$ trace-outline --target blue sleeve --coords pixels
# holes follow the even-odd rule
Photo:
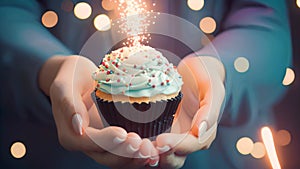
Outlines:
[[[291,45],[290,32],[286,5],[284,0],[273,1],[271,0],[236,0],[230,2],[231,4],[227,15],[221,24],[221,30],[212,41],[213,46],[215,47],[226,69],[226,79],[225,83],[226,89],[226,105],[222,121],[226,123],[231,123],[230,125],[244,121],[248,121],[257,117],[257,113],[264,112],[274,104],[284,90],[282,83],[285,72],[291,61]],[[234,67],[234,60],[239,57],[245,57],[249,62],[250,67],[247,72],[241,73],[237,72]],[[208,46],[199,51],[200,55],[208,55],[212,53],[212,48]],[[249,109],[249,114],[245,113]]]
[[[1,78],[0,82],[2,87],[0,96],[1,112],[15,112],[21,116],[26,117],[31,116],[26,113],[34,114],[38,116],[42,116],[42,111],[47,112],[51,110],[47,99],[40,90],[38,84],[38,74],[39,70],[45,61],[50,57],[57,54],[64,55],[71,54],[71,51],[68,49],[45,28],[41,23],[41,18],[43,10],[41,5],[36,1],[31,1],[15,0],[13,1],[5,0],[0,1],[0,18],[1,22],[0,41],[0,53],[1,57],[0,61],[1,77],[6,77],[5,79]]]

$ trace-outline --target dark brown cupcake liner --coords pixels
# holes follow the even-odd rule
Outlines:
[[[96,96],[94,91],[95,102],[97,103],[99,112],[105,127],[108,126],[118,126],[124,128],[128,132],[134,132],[138,134],[142,138],[152,138],[162,133],[170,132],[171,126],[178,106],[182,98],[181,92],[174,98],[165,101],[161,101],[146,103],[134,103],[132,104],[127,102],[125,103],[109,101],[106,101]]]

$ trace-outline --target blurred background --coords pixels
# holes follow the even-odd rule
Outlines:
[[[291,67],[295,74],[294,80],[288,87],[288,91],[279,103],[273,108],[276,113],[276,118],[278,126],[278,129],[283,129],[288,131],[291,135],[291,139],[289,144],[282,147],[278,147],[278,151],[280,160],[284,164],[281,166],[285,169],[299,169],[300,167],[299,155],[300,149],[300,107],[299,103],[300,99],[300,80],[298,75],[300,75],[300,29],[300,24],[299,20],[300,16],[300,0],[287,0],[288,6],[289,7],[290,25],[292,34],[293,52],[293,63],[292,67]]]
[[[298,153],[300,150],[300,106],[299,102],[300,98],[300,80],[297,75],[300,75],[300,25],[300,0],[287,0],[289,10],[291,33],[293,48],[293,63],[291,67],[287,69],[286,75],[283,84],[287,87],[287,91],[280,101],[274,106],[274,111],[276,114],[277,128],[271,128],[274,138],[279,160],[283,169],[300,169],[300,163]],[[251,140],[251,138],[243,137],[239,140],[237,140],[236,149],[243,155],[247,155],[259,160],[263,160],[269,163],[264,145],[262,144],[262,140]],[[71,1],[65,0],[61,8],[67,12],[74,12],[77,18],[81,19],[85,19],[89,17],[91,13],[85,12],[91,10],[89,4],[85,3],[81,3],[81,5],[74,5]],[[21,140],[11,143],[10,154],[15,159],[20,159],[26,156],[30,147],[27,147]],[[106,15],[98,16],[95,20],[95,28],[100,31],[104,31],[111,28],[104,25],[109,25],[110,19],[114,19],[114,14],[110,13],[110,18]],[[41,21],[45,27],[50,28],[54,27],[58,21],[58,16],[52,11],[48,11],[43,14]],[[102,8],[109,11],[115,7],[111,4],[109,4],[109,0],[102,0]],[[206,28],[200,26],[203,32],[211,32],[210,31],[211,27]],[[209,23],[211,18],[207,18]],[[56,136],[48,136],[52,138]],[[249,147],[253,147],[250,150]]]

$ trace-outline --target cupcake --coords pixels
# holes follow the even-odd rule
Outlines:
[[[171,126],[178,106],[182,98],[181,87],[183,83],[181,77],[173,64],[168,61],[160,52],[153,48],[148,46],[139,46],[137,47],[123,47],[113,51],[104,57],[98,69],[92,76],[96,83],[95,96],[102,120],[111,126],[118,126],[123,128],[128,132],[134,132],[138,134],[143,138],[147,138],[154,137],[162,133],[170,131]]]

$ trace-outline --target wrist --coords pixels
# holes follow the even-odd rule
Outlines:
[[[54,80],[61,66],[66,59],[66,57],[64,56],[52,56],[45,62],[39,72],[38,79],[39,86],[42,91],[47,95],[49,96],[50,91],[50,87]]]

